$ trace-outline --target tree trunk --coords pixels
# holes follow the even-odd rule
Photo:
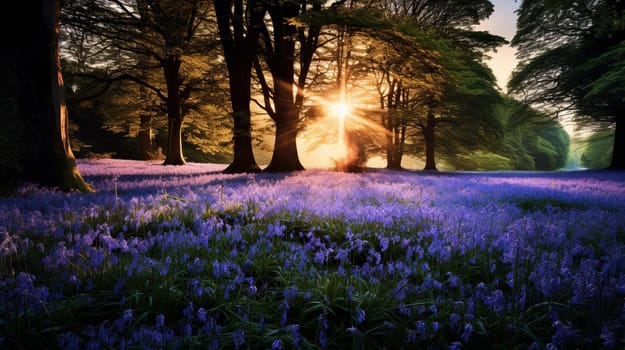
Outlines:
[[[166,153],[166,158],[163,165],[183,165],[187,162],[184,159],[182,149],[182,127],[183,121],[181,117],[175,118],[170,117],[168,120],[168,147]]]
[[[94,191],[84,180],[78,171],[73,153],[70,146],[68,128],[69,120],[64,98],[59,52],[59,31],[60,1],[48,1],[40,0],[26,8],[20,8],[25,12],[16,14],[20,21],[16,22],[23,27],[27,37],[21,44],[16,57],[19,91],[17,114],[25,122],[27,130],[25,135],[29,149],[24,151],[23,166],[25,179],[44,185],[57,187],[67,191],[77,189],[84,192]]]
[[[613,149],[612,158],[610,166],[610,169],[625,169],[625,112],[623,112],[625,109],[622,109],[615,119],[615,128]]]
[[[386,151],[387,165],[386,169],[396,169],[396,166],[393,137],[393,127],[392,123],[393,119],[391,115],[391,110],[387,109],[385,119],[383,116],[383,123],[385,130],[385,135],[386,145],[385,149]]]
[[[434,116],[430,114],[428,115],[427,124],[423,131],[424,138],[425,142],[426,156],[426,162],[424,170],[429,171],[437,171],[435,155],[435,128],[436,124]]]
[[[251,131],[251,114],[249,108],[249,98],[247,101],[247,110],[241,110],[241,108],[235,108],[236,104],[233,97],[233,109],[234,133],[233,137],[234,147],[233,145],[234,154],[233,161],[224,171],[224,173],[251,173],[260,172],[261,170],[257,164],[253,153]]]
[[[168,136],[165,165],[183,165],[186,163],[183,156],[182,145],[182,132],[183,116],[181,110],[180,85],[180,76],[179,71],[181,62],[178,56],[170,56],[162,63],[167,87],[167,99],[168,129]]]
[[[387,154],[387,169],[401,170],[401,147],[400,130],[402,118],[400,118],[398,108],[401,101],[402,90],[402,81],[393,78],[392,80],[389,80],[389,92],[387,98],[388,123],[386,128]]]
[[[251,70],[256,51],[259,29],[259,24],[262,20],[264,11],[252,1],[247,2],[249,16],[247,29],[243,26],[245,13],[243,0],[236,0],[233,4],[229,1],[215,0],[214,5],[217,18],[220,37],[229,74],[229,86],[232,109],[232,114],[234,127],[233,134],[233,161],[223,172],[228,173],[260,172],[260,168],[255,160],[252,146],[250,102],[251,98]]]
[[[257,164],[253,153],[251,129],[251,113],[250,109],[251,93],[251,58],[245,56],[241,57],[231,57],[228,67],[230,86],[230,95],[233,113],[234,131],[233,129],[234,155],[232,163],[223,171],[226,173],[237,173],[260,172],[260,168]]]
[[[271,67],[274,89],[275,112],[274,121],[276,125],[276,133],[273,153],[271,161],[265,171],[270,172],[279,172],[305,170],[299,159],[296,141],[299,125],[299,110],[294,99],[294,86],[295,42],[293,37],[296,33],[296,28],[292,25],[287,23],[287,19],[297,15],[297,5],[293,8],[284,8],[284,6],[274,7],[269,11],[274,25],[274,41],[275,51],[272,58]]]
[[[400,170],[401,168],[401,159],[399,156],[398,131],[397,118],[393,116],[389,116],[388,121],[389,121],[389,125],[386,131],[387,135],[387,148],[387,169]],[[389,110],[389,114],[396,113],[395,109]]]
[[[152,119],[151,115],[145,114],[140,116],[140,128],[138,136],[139,145],[138,146],[139,160],[149,160],[153,159],[152,129],[151,125]]]
[[[304,168],[300,162],[296,143],[296,139],[298,131],[298,122],[297,118],[289,118],[291,119],[276,121],[276,134],[273,154],[269,166],[263,170],[269,172],[282,172],[304,170]]]

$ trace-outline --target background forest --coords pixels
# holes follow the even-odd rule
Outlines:
[[[622,168],[622,82],[622,3],[614,0],[582,5],[565,1],[532,4],[524,1],[518,11],[517,32],[511,43],[518,51],[519,63],[504,95],[486,62],[490,54],[508,42],[503,38],[474,28],[493,13],[493,3],[485,0],[440,2],[424,0],[339,1],[331,3],[301,1],[283,2],[261,1],[74,0],[62,2],[57,23],[59,68],[63,75],[61,100],[67,103],[71,148],[78,158],[162,159],[165,164],[181,165],[188,161],[231,164],[225,172],[290,171],[313,167],[335,167],[345,170],[360,170],[366,166],[436,170],[553,170],[565,167]],[[34,173],[22,154],[36,153],[28,130],[38,127],[23,121],[29,103],[21,94],[28,89],[19,54],[3,56],[3,127],[0,137],[7,156],[2,159],[3,178],[19,179],[22,173]],[[584,136],[572,142],[561,121],[572,123]],[[553,18],[568,18],[578,29],[570,29]]]
[[[502,94],[496,87],[493,75],[484,62],[485,55],[505,42],[502,38],[471,29],[493,11],[490,1],[465,1],[453,6],[430,2],[423,6],[400,1],[385,1],[374,5],[356,2],[341,2],[307,17],[302,9],[302,22],[293,26],[298,35],[306,30],[309,41],[314,35],[314,51],[304,63],[301,54],[295,62],[294,78],[306,93],[298,103],[300,156],[312,166],[330,166],[330,157],[338,158],[336,120],[328,106],[341,100],[350,102],[352,117],[346,121],[347,132],[360,149],[360,163],[373,158],[381,166],[423,168],[426,161],[426,139],[431,133],[438,141],[428,168],[475,170],[553,170],[565,166],[569,148],[569,136],[556,120]],[[168,104],[172,99],[165,71],[169,61],[177,61],[178,101],[182,126],[181,139],[184,159],[189,161],[227,163],[232,161],[233,122],[226,65],[215,12],[209,1],[176,1],[176,15],[161,1],[67,1],[62,10],[61,54],[71,125],[72,146],[76,157],[114,157],[136,159],[166,159],[168,147]],[[276,114],[269,53],[271,40],[265,37],[260,40],[253,63],[251,121],[255,156],[259,164],[268,164],[272,155],[274,122],[268,116]],[[308,75],[301,79],[302,64],[307,64]],[[401,26],[391,23],[390,17],[402,18]],[[295,51],[306,51],[298,37]],[[263,36],[275,29],[270,22]],[[605,162],[594,162],[592,166],[607,166]]]

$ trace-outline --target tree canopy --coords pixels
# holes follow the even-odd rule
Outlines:
[[[265,171],[303,170],[297,138],[301,131],[316,132],[320,143],[334,143],[336,121],[319,117],[332,114],[332,103],[351,102],[350,118],[343,120],[349,144],[340,147],[355,149],[357,168],[362,168],[369,153],[385,157],[389,168],[401,169],[405,153],[424,160],[426,170],[437,170],[437,156],[446,167],[554,169],[561,165],[568,143],[561,126],[533,109],[523,109],[524,103],[575,107],[576,112],[615,125],[615,139],[619,140],[624,51],[620,23],[623,4],[608,0],[585,6],[565,1],[523,2],[519,19],[520,27],[514,42],[525,59],[511,82],[515,98],[524,97],[522,103],[508,101],[497,89],[492,72],[485,63],[489,51],[507,42],[501,37],[473,29],[493,12],[493,4],[487,0],[384,0],[372,2],[348,1],[322,2],[318,1],[198,0],[73,0],[64,2],[61,31],[64,68],[68,74],[70,110],[77,112],[70,130],[82,152],[107,153],[106,147],[135,147],[133,151],[124,150],[117,155],[149,159],[163,157],[165,164],[184,164],[183,144],[194,159],[232,161],[226,172],[260,171],[253,148],[255,140],[272,142]],[[9,131],[0,135],[2,142],[10,147],[17,143]],[[524,115],[533,122],[514,124],[515,114]],[[15,80],[9,76],[5,88],[11,90]],[[15,168],[17,160],[7,156],[6,163]],[[12,123],[6,130],[19,130],[20,123]],[[548,21],[567,17],[551,26]],[[15,108],[10,101],[2,109]],[[322,123],[321,131],[311,123]],[[610,23],[599,22],[608,15]],[[512,145],[523,151],[516,155]],[[222,149],[232,144],[233,152]]]
[[[568,0],[552,1],[542,0],[540,1],[523,1],[519,11],[518,30],[512,42],[518,48],[522,62],[514,73],[509,85],[510,91],[525,101],[540,106],[544,109],[556,113],[565,111],[573,112],[581,118],[588,117],[596,121],[609,122],[614,131],[614,145],[610,167],[625,169],[625,101],[623,97],[625,90],[625,9],[625,2],[614,0],[588,1],[572,1]]]

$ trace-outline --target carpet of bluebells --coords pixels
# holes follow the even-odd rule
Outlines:
[[[79,170],[98,192],[90,194],[68,193],[31,186],[22,187],[14,195],[0,199],[0,348],[17,349],[478,349],[621,349],[625,347],[625,172],[593,171],[536,173],[432,173],[377,170],[356,174],[317,170],[280,174],[221,174],[222,165],[190,164],[179,167],[123,160],[79,160]]]

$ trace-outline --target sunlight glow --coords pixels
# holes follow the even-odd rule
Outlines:
[[[330,109],[331,114],[338,117],[338,141],[339,151],[337,155],[337,160],[344,160],[347,155],[347,145],[345,135],[346,134],[345,127],[345,120],[350,111],[349,106],[345,103],[339,102],[332,105]]]
[[[338,102],[340,103],[336,103],[331,106],[331,112],[332,114],[337,116],[341,119],[343,119],[350,113],[350,109],[348,105],[346,103]]]

